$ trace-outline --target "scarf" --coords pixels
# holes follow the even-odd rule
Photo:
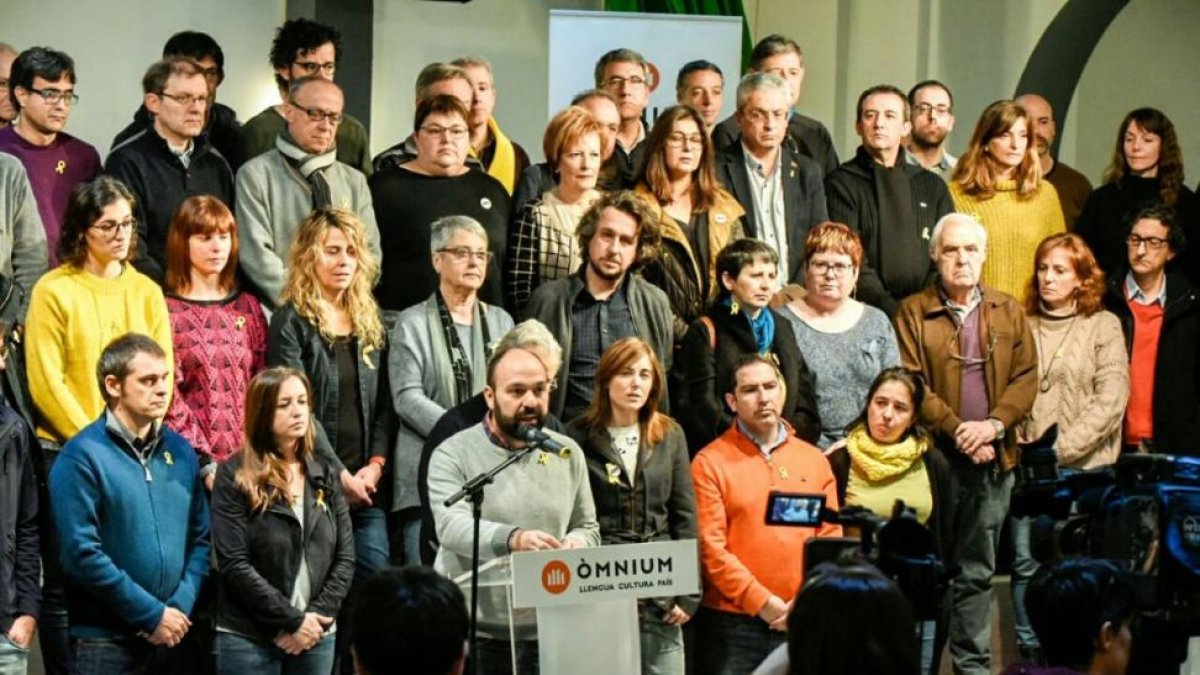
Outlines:
[[[321,154],[309,154],[297,145],[285,128],[276,139],[276,148],[284,156],[285,160],[307,180],[312,194],[312,205],[314,209],[328,208],[333,204],[329,186],[323,171],[336,162],[336,146]]]
[[[494,118],[489,118],[488,127],[493,139],[494,149],[492,160],[486,172],[501,183],[511,197],[514,191],[516,178],[516,154],[512,142],[499,128]],[[470,154],[475,155],[473,149]]]
[[[473,336],[473,358],[469,358],[444,299],[439,290],[434,292],[432,302],[426,302],[426,308],[434,354],[449,356],[450,368],[441,366],[437,368],[445,394],[452,396],[452,401],[444,407],[449,408],[464,402],[485,386],[486,368],[482,366],[491,358],[490,332],[485,317],[485,305],[476,299],[472,328]],[[440,325],[440,330],[434,329],[434,325]],[[478,366],[472,370],[472,362]]]
[[[746,311],[745,316],[750,326],[758,348],[758,353],[765,356],[772,353],[775,334],[775,318],[769,308],[763,307],[756,318],[751,318],[750,314]],[[736,314],[740,309],[733,309],[733,298],[731,294],[725,298],[724,305],[730,308],[730,314]]]
[[[927,445],[911,434],[904,440],[893,444],[883,445],[876,443],[869,435],[864,425],[860,424],[851,431],[847,438],[847,451],[854,466],[871,482],[878,482],[898,475],[909,469],[915,461],[921,459],[927,450]]]

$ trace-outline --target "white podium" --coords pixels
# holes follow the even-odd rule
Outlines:
[[[640,645],[637,600],[641,598],[668,597],[699,593],[698,545],[695,539],[587,548],[514,553],[511,558],[513,608],[536,608],[540,671],[544,675],[605,675],[640,672]]]

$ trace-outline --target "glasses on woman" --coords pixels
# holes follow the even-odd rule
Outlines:
[[[109,239],[115,238],[119,229],[128,229],[132,231],[136,227],[137,221],[133,217],[120,221],[114,221],[110,220],[102,221],[92,225],[91,228],[96,230]]]
[[[669,147],[676,148],[682,148],[689,145],[697,147],[703,147],[704,137],[698,134],[688,135],[678,132],[673,132],[667,136],[666,142]]]
[[[833,276],[839,278],[844,278],[854,269],[854,265],[843,263],[833,263],[822,261],[814,261],[807,264],[811,270],[819,276],[824,276],[832,272]]]
[[[481,264],[485,264],[491,260],[492,256],[491,252],[484,250],[473,250],[468,247],[441,248],[436,252],[447,254],[456,262],[460,263],[472,258],[477,262]]]

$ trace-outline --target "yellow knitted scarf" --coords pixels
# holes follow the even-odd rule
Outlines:
[[[854,466],[871,482],[881,481],[898,475],[909,469],[913,463],[921,458],[927,450],[927,445],[912,435],[900,442],[887,445],[878,444],[869,436],[864,425],[858,425],[847,436],[847,450]]]
[[[489,130],[494,140],[495,146],[491,164],[487,169],[488,174],[502,183],[509,195],[513,194],[515,187],[516,154],[511,141],[499,128],[494,118],[489,118],[488,123]],[[472,148],[471,155],[476,154]]]

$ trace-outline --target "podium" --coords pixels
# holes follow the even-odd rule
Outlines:
[[[641,672],[638,602],[639,598],[668,597],[698,593],[700,589],[697,540],[680,540],[574,549],[518,552],[480,566],[480,600],[485,599],[485,591],[506,587],[508,604],[507,633],[517,651],[516,641],[532,638],[527,619],[529,611],[535,611],[540,670],[545,675],[568,673],[575,675],[606,675]],[[456,583],[469,590],[470,572],[457,577]],[[497,622],[487,621],[490,635],[500,637]],[[485,615],[481,604],[480,629],[485,627]]]

